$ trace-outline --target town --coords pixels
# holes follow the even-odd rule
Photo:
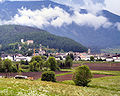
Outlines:
[[[56,60],[65,60],[66,56],[69,54],[73,54],[74,58],[74,61],[101,61],[105,62],[103,61],[114,62],[120,62],[120,54],[115,53],[117,54],[104,53],[96,54],[91,53],[91,49],[88,49],[88,52],[81,53],[79,52],[71,52],[73,51],[67,52],[63,52],[63,53],[61,52],[47,53],[47,57],[51,56],[55,57]],[[27,50],[31,50],[33,51],[32,56],[24,56],[21,54],[16,54],[18,53],[14,54],[1,54],[1,56],[2,60],[9,59],[12,61],[22,61],[20,60],[26,61],[30,61],[33,55],[34,56],[40,55],[42,56],[46,54],[46,51],[42,49],[42,45],[40,43],[39,48],[40,49],[36,49],[34,48],[35,49],[30,49],[30,48]],[[27,45],[34,44],[34,41],[32,40],[27,40],[25,43],[23,38],[22,40],[21,38],[21,42],[22,44],[26,43]],[[19,46],[19,50],[21,50],[21,48],[23,47]],[[37,50],[37,53],[36,51]]]

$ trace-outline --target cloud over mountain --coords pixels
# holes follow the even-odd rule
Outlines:
[[[42,27],[51,25],[55,27],[59,27],[67,25],[74,23],[73,22],[81,26],[86,25],[92,27],[94,27],[96,29],[101,27],[106,28],[107,28],[113,24],[111,23],[107,20],[108,19],[102,16],[97,16],[93,14],[90,13],[86,14],[80,14],[77,10],[76,12],[75,10],[73,15],[71,15],[67,12],[65,11],[61,8],[57,7],[53,8],[49,7],[50,8],[44,8],[40,10],[35,10],[33,11],[29,9],[24,8],[18,9],[18,14],[17,14],[8,21],[2,21],[1,19],[0,24],[0,25],[7,24],[14,24],[21,25],[34,26],[39,28],[43,28]]]

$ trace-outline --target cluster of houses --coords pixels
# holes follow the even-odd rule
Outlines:
[[[30,61],[32,57],[24,56],[21,54],[10,55],[12,54],[8,55],[10,54],[2,54],[1,56],[2,60],[6,59],[10,59],[12,61],[17,61],[15,62],[23,60],[24,61]]]
[[[85,53],[73,52],[68,52],[66,53],[49,53],[48,56],[54,56],[56,60],[65,60],[66,56],[69,54],[73,54],[74,58],[75,61],[84,60],[85,61],[89,61],[91,56],[93,56],[95,61],[99,60],[111,62],[112,61],[116,62],[120,62],[120,54],[104,54],[106,53],[98,54],[92,54],[88,52],[89,53]],[[6,59],[10,59],[12,61],[22,61],[20,60],[27,61],[25,60],[30,61],[32,57],[33,56],[30,57],[21,55],[21,54],[10,55],[6,54],[2,54],[1,57],[3,60]],[[43,52],[41,48],[39,54],[38,53],[34,55],[44,55],[42,54],[46,52],[45,51]]]

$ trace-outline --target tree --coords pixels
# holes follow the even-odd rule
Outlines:
[[[39,61],[38,66],[39,70],[42,70],[43,66],[43,61]]]
[[[88,66],[84,65],[77,67],[74,72],[73,74],[73,78],[72,78],[75,84],[79,86],[87,86],[90,81],[91,81],[92,75],[92,74]]]
[[[29,70],[33,72],[34,72],[34,66],[32,61],[29,65],[30,70],[29,68]]]
[[[0,56],[0,72],[4,71],[3,70],[3,62]]]
[[[45,55],[41,56],[41,57],[43,60],[47,60],[47,56],[43,56]]]
[[[30,71],[38,71],[42,70],[43,66],[43,62],[44,60],[40,57],[42,56],[33,56],[31,60],[30,67]]]
[[[94,61],[94,56],[90,56],[90,61]]]
[[[36,61],[34,61],[30,63],[30,71],[35,72],[33,71],[38,71],[39,69],[38,65],[40,64]]]
[[[72,59],[68,54],[65,61],[65,67],[67,68],[71,68],[72,66]]]
[[[49,66],[51,71],[56,71],[57,69],[57,63],[54,57],[49,57],[48,61],[50,65],[51,66]]]
[[[50,65],[51,64],[47,61],[49,60],[45,61],[43,65],[46,69],[47,71],[48,69]]]
[[[12,70],[12,61],[8,59],[5,59],[3,62],[3,68],[5,72],[11,72]]]
[[[28,56],[32,56],[33,55],[33,51],[31,50],[29,51],[27,51],[26,54]]]
[[[74,56],[71,52],[70,54],[70,58],[71,56],[72,60],[74,60]]]
[[[31,60],[31,62],[35,61],[40,62],[38,61],[42,61],[44,60],[40,57],[42,56],[33,56]]]

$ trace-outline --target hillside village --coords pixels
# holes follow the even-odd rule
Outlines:
[[[120,54],[106,54],[108,53],[95,54],[91,53],[91,51],[92,50],[88,49],[88,52],[81,53],[79,52],[71,52],[73,51],[69,52],[62,52],[64,53],[60,52],[52,53],[47,53],[47,57],[52,56],[54,56],[56,60],[65,60],[66,56],[69,54],[73,54],[74,58],[74,61],[79,61],[81,60],[86,61],[90,61],[92,56],[93,58],[94,56],[94,61],[109,61],[107,62],[111,61],[109,62],[113,61],[116,62],[120,62]],[[46,53],[46,51],[42,49],[42,45],[40,43],[39,49],[34,49],[36,48],[32,49],[28,49],[28,50],[32,50],[33,52],[32,56],[23,56],[22,54],[16,54],[18,53],[14,54],[1,54],[1,58],[4,60],[5,59],[10,59],[12,61],[22,61],[20,60],[26,61],[30,61],[32,57],[33,56],[40,55],[45,55]],[[24,39],[21,39],[21,43],[24,44],[26,43],[27,45],[34,44],[34,42],[35,41],[31,40],[24,41]],[[20,51],[22,47],[19,45],[19,49]],[[36,54],[36,50],[38,51]]]

